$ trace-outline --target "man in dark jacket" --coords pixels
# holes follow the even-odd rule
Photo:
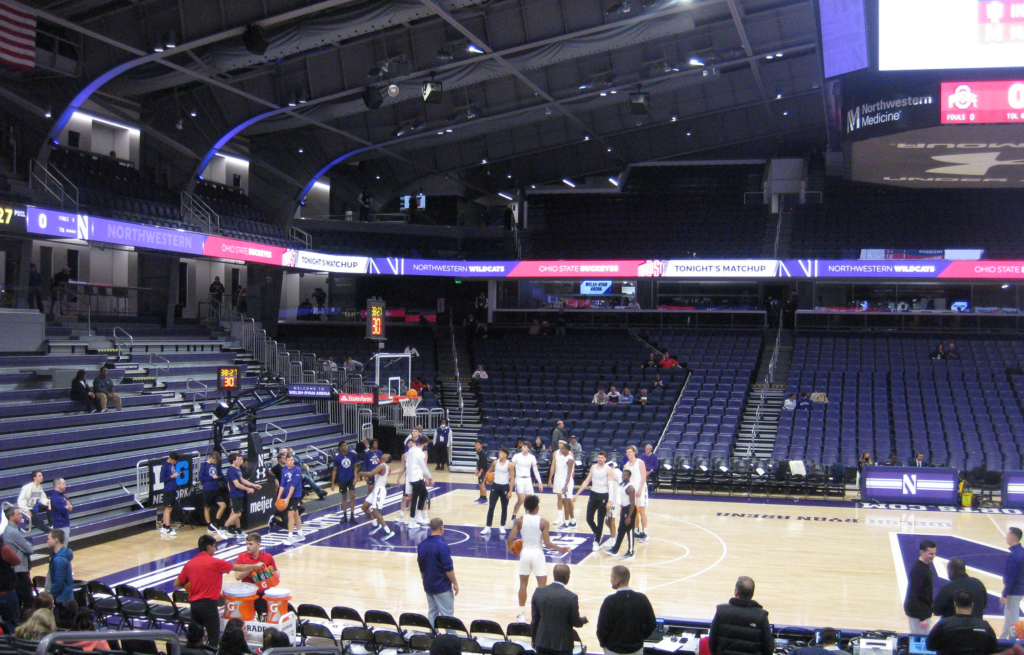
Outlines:
[[[736,582],[734,596],[729,602],[718,606],[710,628],[709,647],[712,655],[772,655],[774,648],[774,640],[768,620],[768,613],[753,598],[755,587],[754,581],[750,577],[740,576]]]
[[[904,611],[909,620],[910,633],[916,635],[927,635],[929,631],[932,612],[933,594],[933,578],[935,574],[933,562],[936,554],[936,545],[933,541],[926,539],[921,542],[919,547],[920,555],[908,572],[908,584],[904,604]]]
[[[571,655],[574,648],[573,628],[578,628],[588,623],[587,619],[579,615],[579,604],[577,595],[566,588],[570,575],[570,568],[564,564],[555,565],[553,572],[554,583],[537,589],[532,597],[532,621],[531,630],[534,649],[538,655]]]
[[[644,594],[634,591],[629,587],[630,571],[626,566],[617,565],[612,568],[610,581],[615,593],[605,598],[601,607],[597,625],[597,637],[606,655],[642,655],[644,648],[644,640],[654,632],[657,626],[656,618],[650,602]]]
[[[959,558],[952,558],[947,564],[949,580],[940,590],[933,604],[932,610],[933,614],[943,617],[950,617],[956,614],[954,599],[955,595],[962,591],[968,593],[973,603],[972,615],[979,619],[984,618],[984,613],[988,598],[987,591],[982,581],[967,575],[964,561]]]
[[[987,655],[999,650],[994,630],[985,620],[972,616],[972,599],[966,591],[960,591],[953,598],[956,609],[954,616],[944,618],[932,629],[927,638],[926,643],[928,650],[936,651],[940,655]]]

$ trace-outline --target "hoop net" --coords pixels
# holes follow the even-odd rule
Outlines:
[[[416,416],[416,411],[422,399],[418,397],[404,397],[399,399],[399,404],[401,405],[403,416],[410,417]]]

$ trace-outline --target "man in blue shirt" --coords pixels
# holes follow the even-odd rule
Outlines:
[[[417,545],[417,559],[428,604],[428,618],[432,627],[437,616],[454,616],[454,597],[459,591],[449,547],[443,539],[444,527],[442,519],[434,517],[429,525],[432,534]]]
[[[202,494],[205,518],[208,525],[208,532],[225,538],[229,535],[222,528],[223,515],[227,508],[227,504],[224,499],[220,487],[223,476],[220,465],[221,457],[219,451],[213,451],[205,462],[200,465],[199,472],[199,480],[202,485]],[[211,509],[214,505],[218,506],[215,516],[211,519]]]
[[[73,598],[73,574],[71,564],[73,557],[72,551],[64,545],[65,538],[63,532],[57,528],[49,533],[46,544],[53,550],[49,566],[50,592],[56,604],[63,603]]]
[[[304,538],[301,532],[301,523],[299,517],[299,508],[302,498],[302,471],[296,466],[293,453],[289,452],[286,458],[286,468],[282,469],[280,486],[278,490],[277,501],[285,501],[288,520],[288,527],[289,535],[286,543],[292,544]]]
[[[65,498],[66,482],[63,478],[56,478],[53,483],[54,489],[51,495],[51,508],[50,515],[53,528],[62,530],[65,536],[64,543],[66,544],[70,542],[70,512],[73,508],[72,504]]]
[[[1021,544],[1022,532],[1020,528],[1012,527],[1006,532],[1005,540],[1009,547],[1009,554],[1006,561],[1003,579],[1004,585],[1000,601],[1005,604],[1004,611],[1004,623],[1000,639],[1008,639],[1015,623],[1019,620],[1020,604],[1024,596],[1024,548]]]
[[[240,519],[243,512],[246,494],[250,494],[263,487],[243,479],[241,468],[245,460],[240,453],[232,453],[228,455],[229,465],[225,475],[228,487],[228,494],[231,505],[231,512],[224,526],[223,531],[229,534],[222,534],[225,538],[229,535],[245,538],[245,533],[240,526]]]
[[[350,451],[347,443],[343,441],[339,443],[339,450],[332,463],[332,474],[331,486],[333,491],[336,485],[340,487],[342,519],[351,522],[356,522],[354,514],[355,507],[354,496],[354,483],[356,467],[358,462],[358,457]],[[345,516],[346,501],[348,503],[349,511],[347,518]]]
[[[162,498],[163,515],[162,520],[161,533],[168,536],[175,536],[176,532],[170,526],[171,513],[177,499],[178,479],[181,473],[175,469],[180,458],[178,452],[171,452],[161,467],[160,474],[160,481],[163,485]]]
[[[363,453],[362,472],[369,472],[375,470],[381,462],[382,451],[379,448],[377,440],[371,440]],[[372,479],[367,481],[367,485],[372,491],[373,483]]]

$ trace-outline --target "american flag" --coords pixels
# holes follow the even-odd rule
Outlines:
[[[18,68],[31,71],[35,69],[36,16],[26,10],[21,6],[0,0],[0,64],[5,64]]]

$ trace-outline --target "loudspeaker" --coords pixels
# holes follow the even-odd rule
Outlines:
[[[375,87],[371,86],[367,86],[363,94],[363,101],[366,107],[371,110],[377,110],[383,105],[383,98],[379,90]]]
[[[242,36],[243,43],[247,51],[255,55],[260,56],[264,55],[269,46],[269,43],[266,38],[264,28],[254,23],[247,26]]]
[[[631,115],[645,115],[649,113],[650,95],[646,92],[636,92],[630,94],[629,98]]]
[[[443,87],[441,82],[428,81],[423,83],[421,89],[424,102],[434,104],[438,104],[442,102]]]

